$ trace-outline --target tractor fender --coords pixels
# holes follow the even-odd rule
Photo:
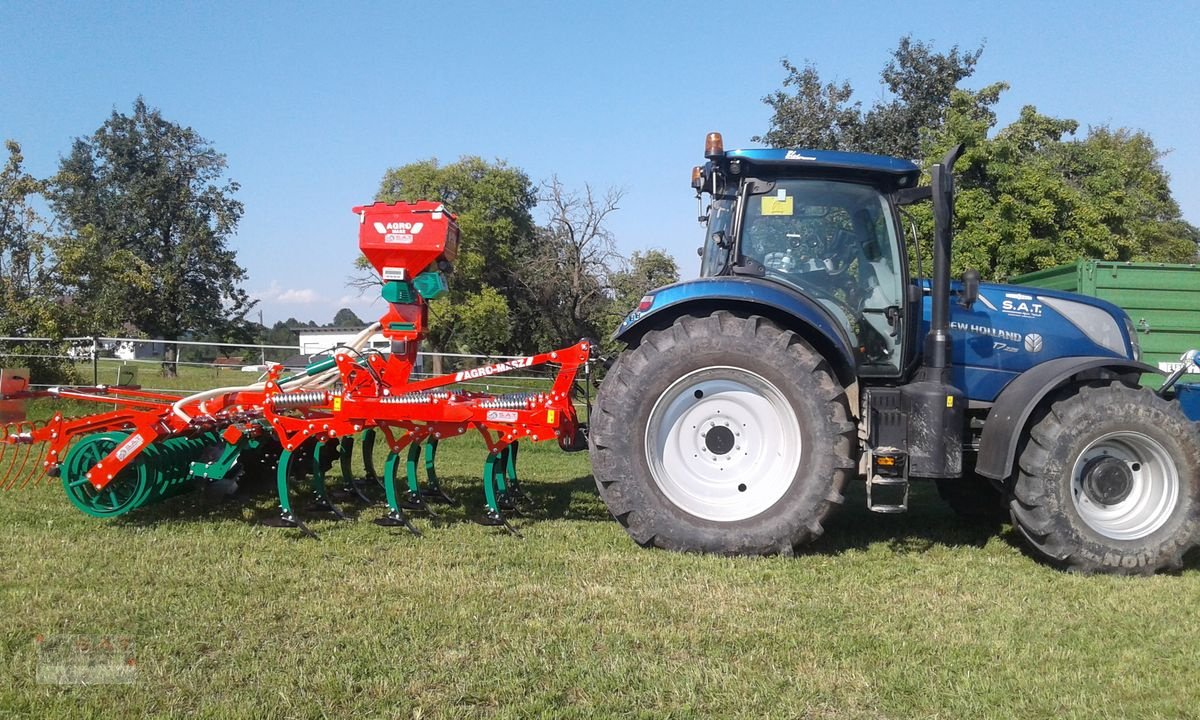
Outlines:
[[[760,315],[801,336],[829,362],[841,382],[848,387],[856,381],[856,362],[852,344],[845,330],[828,310],[814,299],[781,285],[747,277],[723,276],[697,279],[668,285],[651,292],[653,303],[648,309],[631,311],[612,337],[628,345],[635,345],[646,332],[667,327],[679,317],[688,314],[706,314],[715,310],[725,310],[739,314]]]
[[[994,481],[1005,481],[1012,472],[1019,444],[1032,414],[1046,396],[1075,376],[1091,371],[1106,371],[1120,375],[1149,373],[1162,374],[1155,368],[1142,362],[1112,357],[1061,357],[1042,363],[1021,374],[1003,389],[986,417],[980,440],[975,472]]]

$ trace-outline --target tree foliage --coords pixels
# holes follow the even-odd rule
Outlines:
[[[432,304],[428,340],[434,352],[448,352],[471,339],[485,339],[488,346],[525,345],[532,337],[536,316],[524,308],[531,306],[527,289],[517,276],[528,269],[521,266],[521,259],[529,254],[536,228],[531,214],[538,192],[526,174],[502,161],[490,163],[478,157],[464,157],[455,163],[440,165],[436,159],[414,162],[386,171],[375,199],[382,202],[429,200],[442,202],[457,215],[461,238],[449,294]],[[359,286],[373,281],[359,276]]]
[[[959,187],[956,204],[955,270],[976,267],[989,279],[1000,279],[1085,258],[1125,261],[1192,262],[1196,256],[1196,229],[1183,221],[1160,161],[1163,154],[1144,132],[1098,126],[1090,128],[1086,137],[1076,140],[1077,121],[1043,115],[1030,105],[1023,108],[1017,120],[998,131],[992,107],[1006,86],[997,83],[978,92],[958,91],[931,151],[930,162],[954,144],[963,143],[968,149],[958,163]]]
[[[92,331],[106,331],[128,321],[150,336],[174,340],[189,332],[220,335],[230,340],[245,334],[244,314],[254,304],[237,284],[246,277],[228,243],[243,212],[242,204],[234,198],[238,184],[223,179],[226,159],[193,129],[170,122],[139,98],[128,116],[117,111],[90,137],[77,139],[50,184],[48,197],[65,234],[53,244],[65,297],[78,317],[89,319]]]
[[[781,62],[786,74],[782,88],[762,99],[774,110],[767,134],[752,139],[776,147],[791,147],[868,152],[915,159],[925,156],[931,134],[940,128],[953,91],[960,81],[971,76],[983,49],[962,52],[957,45],[945,53],[937,53],[927,44],[904,36],[881,73],[881,81],[890,95],[889,99],[877,103],[864,112],[861,103],[853,100],[853,87],[846,81],[823,83],[815,65],[807,63],[800,69],[785,58]]]
[[[71,318],[59,301],[60,290],[51,261],[47,223],[34,207],[35,200],[44,192],[45,183],[28,174],[23,167],[24,160],[20,145],[14,141],[6,141],[7,158],[0,172],[0,335],[11,337],[63,337],[63,323]],[[66,349],[60,345],[29,353],[30,346],[23,346],[16,352],[22,356],[3,360],[6,367],[28,366],[40,383],[69,379],[69,364],[50,357],[27,357],[31,355],[55,355]]]
[[[549,215],[546,224],[541,228],[527,265],[538,270],[521,276],[537,304],[541,322],[536,334],[543,347],[595,336],[608,309],[609,276],[621,261],[612,234],[606,226],[607,219],[617,211],[623,192],[612,187],[601,195],[586,184],[582,192],[568,190],[556,176],[543,184],[540,200]]]
[[[357,315],[354,311],[349,308],[341,308],[336,313],[332,321],[333,326],[346,327],[361,326],[365,324]]]
[[[25,172],[20,144],[8,140],[5,145],[8,156],[0,173],[0,305],[0,335],[30,335],[50,332],[55,323],[55,291],[48,261],[48,240],[45,221],[34,208],[32,201],[44,191],[44,183]]]
[[[958,83],[971,76],[983,49],[937,53],[927,44],[903,37],[880,77],[890,96],[864,112],[849,83],[823,83],[814,65],[798,68],[785,60],[784,88],[763,99],[774,111],[767,134],[755,139],[776,146],[798,146],[877,153],[923,160],[928,167],[961,142],[967,149],[957,165],[956,237],[953,259],[955,273],[972,266],[989,279],[998,280],[1082,258],[1140,261],[1193,262],[1200,231],[1183,220],[1160,161],[1163,155],[1145,132],[1102,126],[1091,127],[1084,138],[1075,138],[1079,122],[1047,116],[1027,105],[1013,124],[998,128],[994,107],[1009,86],[998,82],[974,91],[956,88]],[[910,212],[918,228],[923,257],[928,258],[932,219],[928,207],[915,207]]]
[[[607,306],[604,318],[600,323],[600,337],[606,350],[613,351],[620,349],[609,340],[622,319],[637,306],[641,298],[649,291],[678,281],[680,276],[675,258],[661,249],[652,248],[644,251],[635,251],[621,268],[610,275],[611,299]]]

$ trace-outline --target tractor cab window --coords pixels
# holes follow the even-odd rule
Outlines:
[[[709,277],[722,274],[727,268],[733,243],[732,221],[736,204],[735,198],[731,196],[718,196],[713,200],[708,212],[707,227],[705,243],[702,249],[701,277]]]
[[[847,182],[804,179],[779,179],[771,182],[755,181],[752,187],[766,192],[746,194],[741,225],[740,256],[762,265],[768,278],[787,284],[823,305],[847,330],[857,349],[862,374],[888,375],[900,371],[903,343],[902,311],[903,283],[897,234],[886,198],[872,186]]]

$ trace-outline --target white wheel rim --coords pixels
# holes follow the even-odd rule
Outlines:
[[[1179,473],[1167,450],[1155,440],[1144,434],[1135,432],[1114,432],[1102,436],[1089,445],[1076,461],[1072,473],[1072,496],[1075,508],[1085,523],[1098,533],[1115,540],[1135,540],[1148,536],[1163,526],[1175,510],[1180,496]],[[1128,472],[1127,494],[1116,501],[1105,504],[1088,491],[1086,470],[1091,462],[1110,457],[1123,463]]]
[[[651,473],[659,489],[677,507],[694,516],[708,520],[726,522],[739,521],[758,515],[776,503],[794,483],[803,449],[797,414],[777,387],[759,375],[740,368],[716,366],[696,370],[678,379],[661,394],[651,411],[645,434],[645,448]]]

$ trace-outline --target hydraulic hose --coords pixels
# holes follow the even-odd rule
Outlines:
[[[172,404],[172,412],[183,421],[189,423],[194,419],[183,410],[184,405],[199,403],[203,411],[203,404],[208,400],[229,393],[266,389],[266,382],[259,382],[245,386],[232,386],[203,391],[180,399]],[[294,390],[317,386],[336,377],[339,372],[335,367],[313,376],[300,376],[280,383],[280,387]],[[381,325],[377,322],[371,324],[358,334],[347,346],[355,351],[361,350],[371,335],[378,330]]]

